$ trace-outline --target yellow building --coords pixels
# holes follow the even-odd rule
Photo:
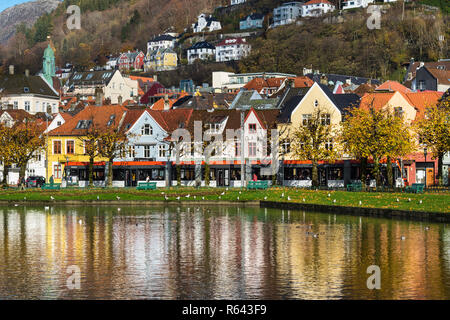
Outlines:
[[[283,162],[283,184],[287,186],[308,187],[312,186],[312,162],[307,160],[297,158],[291,149],[291,143],[294,139],[294,135],[297,129],[308,121],[319,108],[322,114],[322,122],[333,126],[335,130],[339,130],[340,124],[345,113],[348,108],[353,106],[358,108],[359,102],[359,97],[355,94],[333,94],[327,86],[322,84],[315,83],[309,88],[293,88],[289,90],[299,90],[296,94],[290,96],[283,105],[278,128],[280,140],[279,144],[281,148],[281,155]],[[319,162],[319,181],[320,185],[331,187],[344,187],[344,170],[349,181],[351,167],[347,157],[341,153],[341,157],[333,163]],[[332,139],[326,142],[325,148],[339,149],[337,142]]]
[[[48,181],[52,175],[55,183],[61,183],[64,176],[65,165],[69,163],[71,168],[78,167],[80,168],[75,175],[70,174],[73,183],[78,183],[78,181],[88,181],[87,164],[90,158],[85,153],[85,142],[86,134],[93,128],[100,129],[119,125],[126,115],[126,108],[118,105],[110,106],[89,106],[71,118],[58,128],[52,130],[48,133],[47,156],[48,161],[47,163]],[[100,181],[104,181],[104,163],[107,159],[100,157],[96,157],[94,167],[94,180]]]
[[[173,70],[177,68],[178,60],[177,54],[173,50],[169,48],[160,48],[160,49],[153,51],[147,53],[146,59],[146,63],[145,65],[146,71],[153,70],[158,71]]]

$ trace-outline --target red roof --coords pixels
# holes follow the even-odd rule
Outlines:
[[[222,41],[218,44],[217,43],[216,47],[223,46],[228,46],[242,44],[248,44],[244,38],[229,38]]]
[[[392,92],[395,91],[399,91],[404,93],[411,92],[411,90],[406,87],[398,82],[396,81],[388,80],[379,86],[374,90],[379,91],[388,91]]]
[[[325,3],[330,5],[334,5],[332,3],[326,0],[311,0],[307,2],[304,4],[306,5],[316,4]]]

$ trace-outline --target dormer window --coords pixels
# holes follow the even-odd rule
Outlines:
[[[115,115],[114,113],[112,116],[111,114],[109,121],[108,120],[107,126],[111,126],[114,122],[116,116]]]
[[[255,123],[251,123],[250,125],[249,123],[249,132],[252,133],[256,133],[256,125]]]
[[[91,120],[80,120],[77,125],[76,128],[77,129],[87,129],[91,126],[92,122]]]
[[[144,126],[142,126],[141,130],[141,134],[147,136],[151,135],[153,134],[153,130],[151,126],[149,125],[151,124],[144,124]]]

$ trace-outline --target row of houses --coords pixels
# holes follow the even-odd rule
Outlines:
[[[211,95],[211,101],[200,95],[158,100],[153,106],[117,104],[103,105],[101,95],[93,102],[77,110],[61,108],[48,125],[48,149],[36,159],[40,159],[29,164],[28,174],[46,174],[48,179],[52,175],[56,182],[67,181],[84,187],[87,182],[87,158],[84,148],[85,137],[90,128],[94,127],[106,130],[119,127],[131,136],[129,144],[113,162],[114,186],[134,186],[139,182],[149,179],[161,186],[174,185],[176,178],[176,167],[180,165],[182,185],[205,184],[203,172],[206,164],[210,164],[211,186],[241,186],[241,164],[244,163],[246,181],[255,176],[259,179],[273,181],[273,173],[279,183],[288,186],[306,187],[311,185],[311,162],[297,159],[290,149],[293,130],[300,125],[319,107],[327,112],[326,122],[338,126],[348,111],[356,107],[364,108],[370,104],[376,108],[390,108],[405,117],[406,121],[412,122],[422,117],[426,106],[437,103],[442,94],[435,91],[413,92],[393,83],[383,83],[372,92],[360,96],[353,93],[334,93],[326,84],[300,79],[292,81],[280,91],[273,91],[270,98],[265,97],[268,93],[259,85],[260,81],[256,78],[235,96],[226,97],[221,104]],[[430,157],[424,159],[423,150],[419,149],[414,153],[396,161],[394,165],[397,184],[420,182],[430,185],[435,184],[438,162]],[[321,162],[319,172],[321,186],[342,187],[353,181],[361,179],[358,161],[345,154],[341,154],[340,158],[331,163]],[[204,139],[196,145],[194,139],[197,128],[203,138],[205,132],[223,137],[224,144],[206,157]],[[95,162],[94,180],[97,185],[105,184],[106,159],[98,158]],[[180,130],[193,138],[182,143],[177,157],[174,145],[169,139],[175,130]],[[278,129],[280,150],[279,156],[275,158],[266,131],[271,129]],[[27,113],[23,110],[4,110],[0,121],[20,121],[18,113]],[[234,133],[242,127],[244,140]],[[330,140],[327,145],[331,148],[336,147],[336,141]],[[162,101],[162,108],[153,107]],[[448,177],[448,166],[444,175]],[[230,129],[233,135],[227,136]],[[44,159],[48,159],[46,168]]]

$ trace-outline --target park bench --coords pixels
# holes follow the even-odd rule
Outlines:
[[[41,189],[44,190],[59,190],[61,188],[61,184],[59,183],[46,183],[42,185]]]
[[[156,182],[140,182],[139,184],[138,182],[137,190],[155,190],[156,188]]]
[[[267,189],[269,186],[268,181],[249,181],[247,185],[247,189],[256,189],[254,190],[261,189]]]
[[[409,186],[405,188],[405,192],[410,193],[423,193],[425,185],[423,184],[417,183],[413,183],[412,186]]]
[[[362,191],[362,183],[360,182],[354,182],[356,183],[351,183],[347,185],[347,191]]]

